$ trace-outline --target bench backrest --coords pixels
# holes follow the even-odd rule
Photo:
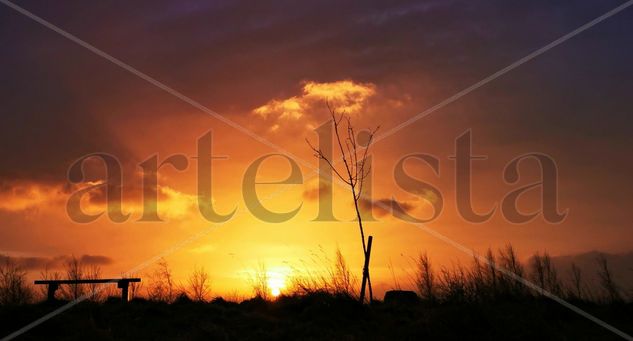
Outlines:
[[[112,278],[110,279],[89,279],[71,280],[65,279],[67,280],[35,280],[33,284],[87,284],[104,283],[135,282],[139,282],[142,280],[139,278]]]

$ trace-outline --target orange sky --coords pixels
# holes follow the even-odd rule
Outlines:
[[[304,184],[259,186],[258,194],[268,209],[284,213],[302,205],[298,214],[287,222],[275,224],[259,221],[244,205],[241,189],[243,175],[250,163],[263,155],[280,152],[53,34],[2,11],[5,26],[21,30],[20,38],[33,44],[27,46],[4,34],[2,42],[15,48],[3,56],[12,85],[2,85],[8,103],[3,114],[3,168],[0,174],[0,252],[11,256],[53,258],[62,255],[100,255],[108,258],[101,264],[107,274],[116,276],[203,230],[211,232],[164,256],[183,282],[194,266],[204,266],[211,276],[215,293],[249,293],[248,274],[264,263],[278,287],[297,269],[309,266],[324,253],[331,258],[338,246],[358,276],[362,265],[361,246],[349,193],[344,188],[334,187],[335,212],[341,222],[314,222],[318,204],[312,194],[319,184],[313,174],[318,162],[304,139],[317,140],[314,130],[329,119],[325,101],[349,113],[357,129],[380,126],[379,135],[569,30],[590,12],[578,11],[574,20],[562,21],[556,15],[545,22],[536,33],[520,43],[511,38],[529,34],[518,28],[503,34],[503,24],[485,26],[489,14],[480,14],[462,24],[455,22],[468,12],[449,12],[440,3],[425,9],[406,5],[403,10],[377,8],[347,22],[336,13],[329,23],[341,32],[314,33],[319,20],[307,9],[295,18],[280,19],[263,9],[253,20],[253,28],[236,29],[225,21],[217,23],[226,30],[214,31],[204,25],[219,12],[237,15],[244,8],[162,9],[151,18],[160,32],[170,32],[171,27],[185,38],[180,42],[176,33],[164,35],[169,51],[161,51],[160,34],[137,26],[133,13],[121,18],[112,30],[97,29],[84,19],[70,20],[55,10],[32,6],[58,23],[197,100],[237,124],[298,157]],[[437,186],[444,198],[444,211],[427,226],[476,252],[512,243],[524,258],[539,250],[563,256],[597,249],[614,253],[629,251],[633,238],[630,228],[630,135],[624,129],[631,106],[622,89],[631,82],[616,75],[632,71],[611,66],[609,55],[618,60],[630,50],[578,54],[609,36],[623,46],[623,17],[547,54],[375,144],[371,152],[373,199],[393,199],[410,206],[415,217],[429,212],[428,203],[396,186],[392,172],[398,160],[411,153],[430,153],[440,160],[439,178],[427,164],[406,162],[407,174]],[[468,223],[456,213],[455,198],[455,139],[469,129],[473,136],[473,153],[489,159],[473,163],[473,206],[480,214],[498,206],[506,193],[540,178],[536,162],[521,162],[521,179],[516,185],[503,182],[503,169],[511,159],[529,152],[547,153],[557,162],[559,174],[559,207],[570,211],[562,224],[550,224],[540,216],[526,224],[508,224],[497,209],[491,220],[481,224]],[[102,150],[121,158],[124,177],[124,210],[133,213],[127,223],[113,223],[104,216],[89,224],[73,223],[64,208],[72,190],[64,175],[70,163],[83,155]],[[414,257],[425,250],[440,266],[469,261],[465,254],[408,223],[376,211],[379,221],[366,223],[366,233],[374,236],[371,266],[373,284],[380,291],[393,285],[392,267],[400,285],[408,284]],[[227,157],[213,163],[213,201],[219,213],[237,212],[229,222],[217,225],[203,220],[196,207],[196,141],[211,130],[214,154]],[[161,222],[139,222],[141,183],[139,163],[157,153],[162,160],[175,153],[189,156],[189,167],[183,172],[167,166],[159,171]],[[257,180],[273,182],[285,179],[291,169],[281,157],[264,161]],[[520,200],[521,209],[528,211],[539,208],[539,192],[534,190]],[[97,163],[88,168],[90,180],[98,180],[101,172]],[[536,20],[549,9],[538,7],[528,20]],[[130,38],[119,32],[118,25],[129,29]],[[221,56],[215,55],[211,40],[222,50]],[[434,25],[436,14],[445,19],[442,25]],[[363,28],[375,33],[370,38],[360,34]],[[409,30],[418,18],[420,29]],[[102,209],[95,201],[91,210]]]
[[[113,262],[104,267],[114,275],[127,270],[197,232],[210,228],[208,234],[166,256],[178,276],[184,279],[194,266],[203,266],[210,272],[215,287],[219,292],[237,290],[242,294],[249,291],[248,275],[263,263],[274,276],[290,276],[299,269],[316,266],[314,258],[334,257],[335,248],[340,247],[353,269],[360,269],[362,263],[360,239],[348,190],[335,185],[334,194],[335,213],[340,222],[314,222],[318,204],[313,196],[305,196],[319,185],[314,173],[317,162],[303,138],[317,139],[312,129],[328,119],[322,100],[341,98],[340,107],[347,107],[357,127],[372,127],[378,122],[385,131],[408,116],[405,110],[411,105],[407,95],[391,98],[374,85],[346,80],[330,83],[304,82],[302,90],[292,97],[275,99],[246,113],[239,123],[310,163],[311,167],[302,167],[304,185],[262,185],[257,194],[268,209],[284,213],[303,205],[295,217],[284,223],[265,223],[253,216],[245,206],[240,189],[243,175],[250,162],[263,155],[277,152],[229,128],[224,127],[205,115],[183,114],[176,127],[168,121],[148,122],[142,126],[153,134],[139,139],[138,133],[117,129],[118,135],[140,161],[157,152],[162,159],[174,152],[194,156],[197,137],[212,130],[214,155],[225,155],[229,159],[216,161],[213,166],[213,195],[217,210],[224,215],[237,207],[237,213],[229,222],[216,225],[206,221],[197,210],[195,160],[191,160],[188,170],[181,172],[167,166],[159,171],[160,197],[159,214],[166,222],[137,222],[141,208],[139,168],[124,167],[124,210],[132,213],[132,218],[123,224],[111,223],[105,215],[93,223],[82,225],[74,223],[66,215],[64,206],[69,193],[58,186],[26,182],[4,193],[2,208],[7,214],[29,223],[23,229],[11,231],[14,248],[5,250],[11,255],[47,256],[62,254],[98,254],[112,258]],[[439,218],[427,226],[474,250],[480,251],[512,242],[524,257],[537,250],[547,250],[555,255],[575,253],[593,249],[628,250],[628,240],[604,228],[598,236],[588,224],[579,224],[587,215],[581,209],[584,199],[572,196],[576,184],[561,176],[560,206],[571,210],[568,219],[560,225],[547,224],[541,216],[527,224],[513,225],[504,221],[498,211],[488,223],[470,224],[457,216],[454,201],[454,161],[447,158],[454,153],[454,139],[460,131],[460,127],[442,127],[441,112],[433,122],[438,124],[433,128],[418,127],[414,144],[405,143],[412,136],[409,131],[378,142],[373,149],[373,199],[393,197],[414,207],[411,214],[422,217],[429,204],[397,187],[393,178],[393,168],[399,158],[414,152],[431,153],[441,159],[439,179],[426,165],[410,161],[406,165],[407,173],[438,186],[444,196],[445,208]],[[412,225],[388,215],[376,214],[378,221],[366,223],[367,233],[374,236],[372,271],[377,289],[393,285],[391,266],[400,285],[408,285],[414,257],[427,250],[438,263],[448,265],[455,261],[468,262],[468,257]],[[475,154],[490,154],[490,160],[475,163],[473,185],[474,209],[483,213],[498,203],[506,192],[517,187],[503,183],[502,173],[504,164],[522,152],[522,147],[492,145],[473,129]],[[290,168],[283,158],[273,158],[263,163],[257,181],[272,182],[286,179]],[[522,185],[538,180],[537,163],[525,162]],[[538,190],[521,200],[526,211],[538,208]],[[104,208],[100,204],[88,205],[87,211],[99,211]],[[320,87],[323,93],[309,93],[310,86]],[[440,135],[435,131],[439,128],[446,132]]]

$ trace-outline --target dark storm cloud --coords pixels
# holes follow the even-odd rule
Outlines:
[[[424,97],[425,104],[437,102],[614,7],[620,1],[559,3],[536,1],[527,3],[446,1],[364,1],[252,2],[240,1],[212,2],[88,2],[55,3],[24,1],[20,5],[223,114],[244,113],[272,98],[296,93],[301,80],[329,81],[348,79],[379,84],[396,84],[412,92],[414,98]],[[173,115],[182,107],[171,97],[4,6],[0,8],[1,78],[0,177],[62,178],[69,162],[87,152],[106,151],[128,160],[130,150],[116,138],[116,127],[133,117],[149,119]],[[633,56],[630,32],[631,11],[625,11],[463,100],[460,117],[476,128],[491,119],[502,122],[506,129],[496,130],[484,124],[491,137],[505,143],[515,142],[516,136],[539,136],[552,141],[558,136],[571,136],[580,131],[584,135],[626,138],[624,128],[630,124],[630,102],[624,93],[632,84],[632,65],[624,62]],[[416,93],[416,84],[426,85],[424,93]],[[606,113],[597,120],[596,110]],[[477,115],[471,113],[475,107],[482,109]]]
[[[2,161],[0,168],[0,177],[19,178],[27,178],[41,180],[62,179],[65,175],[66,167],[75,159],[85,154],[97,151],[109,152],[123,158],[127,156],[127,149],[110,136],[101,119],[91,114],[91,110],[78,95],[61,84],[56,84],[54,80],[25,72],[3,92],[3,96],[7,96],[8,100],[3,101],[3,110],[7,110],[7,115],[2,117],[3,123],[0,129],[0,157]]]
[[[65,177],[66,167],[75,159],[87,153],[98,151],[113,153],[122,158],[127,157],[127,150],[108,131],[105,118],[96,114],[96,108],[107,105],[104,100],[111,89],[105,85],[110,79],[106,75],[107,70],[99,70],[82,56],[77,58],[77,49],[70,49],[71,45],[61,41],[51,33],[16,18],[5,7],[0,12],[2,27],[0,39],[6,48],[0,56],[3,71],[0,77],[2,123],[0,127],[0,157],[2,161],[0,168],[0,178],[33,179],[47,181],[58,181]]]

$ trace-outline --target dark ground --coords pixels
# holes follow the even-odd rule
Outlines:
[[[322,340],[401,340],[458,339],[602,340],[617,339],[616,335],[550,300],[538,299],[476,303],[430,304],[426,303],[390,304],[378,302],[364,307],[352,299],[324,294],[313,294],[303,297],[282,297],[272,303],[255,298],[238,304],[217,299],[211,303],[195,303],[183,297],[172,304],[134,300],[126,305],[112,299],[104,303],[84,302],[40,325],[19,338],[26,340],[57,339],[76,340],[233,340],[237,339],[256,340],[283,339]],[[4,336],[53,310],[66,302],[57,302],[15,307],[0,307],[0,336]],[[580,302],[576,304],[584,310],[627,333],[633,334],[633,303],[607,306]]]

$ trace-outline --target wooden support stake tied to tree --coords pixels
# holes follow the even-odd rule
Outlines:
[[[324,160],[341,181],[348,185],[352,195],[360,232],[363,250],[364,261],[362,282],[359,301],[364,302],[366,286],[369,288],[369,297],[370,303],[373,299],[373,295],[369,271],[369,263],[371,252],[371,248],[373,237],[370,235],[366,244],[359,203],[362,195],[364,181],[370,173],[371,169],[371,165],[366,167],[366,163],[369,149],[378,127],[367,134],[366,141],[362,141],[362,146],[357,143],[357,138],[349,116],[344,113],[338,113],[326,102],[333,123],[336,140],[338,144],[341,155],[341,160],[344,166],[344,171],[339,171],[336,167],[337,162],[332,161],[332,156],[327,155],[319,148],[314,147],[306,138],[307,143],[314,152],[317,158]],[[341,137],[340,126],[344,118],[347,124],[347,137]]]

